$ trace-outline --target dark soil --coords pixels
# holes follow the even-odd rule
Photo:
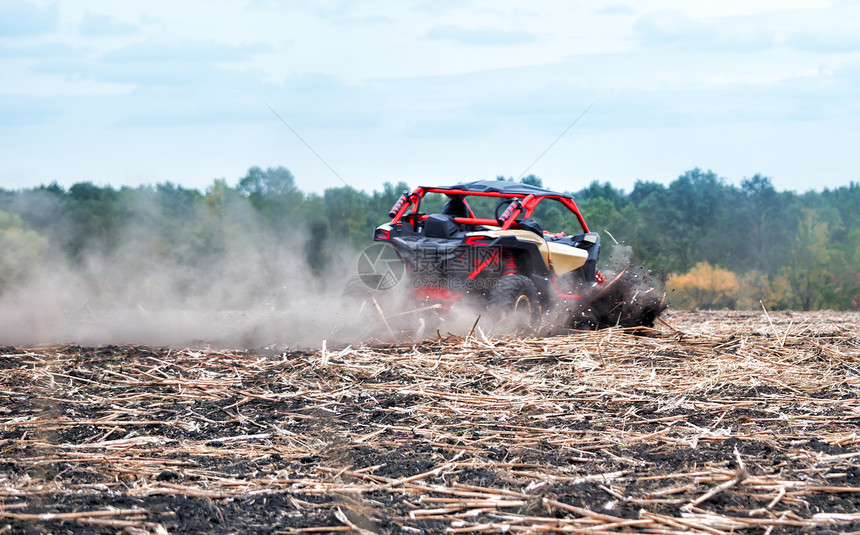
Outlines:
[[[416,533],[598,530],[620,532],[766,533],[824,533],[860,530],[860,381],[855,371],[860,363],[857,322],[826,323],[818,316],[770,318],[780,338],[762,318],[672,314],[665,329],[646,338],[615,330],[539,339],[486,342],[449,339],[408,346],[348,349],[337,352],[296,351],[278,354],[142,347],[2,348],[0,382],[0,533],[319,533],[323,529],[369,533]],[[698,503],[696,499],[735,479],[733,485]],[[802,321],[808,327],[781,338],[787,327]]]

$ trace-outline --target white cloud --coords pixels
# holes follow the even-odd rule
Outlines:
[[[107,15],[93,15],[88,13],[81,22],[79,26],[79,31],[82,36],[107,36],[128,35],[137,33],[139,29],[138,25],[118,20]]]
[[[418,177],[454,179],[517,174],[597,96],[600,102],[534,169],[554,186],[553,175],[579,179],[672,178],[692,164],[724,174],[747,165],[768,175],[768,167],[796,175],[780,158],[791,159],[775,149],[750,152],[731,136],[732,125],[786,147],[808,135],[813,146],[839,130],[849,141],[860,142],[847,122],[859,87],[860,45],[853,30],[860,15],[852,3],[833,5],[824,0],[763,0],[691,3],[680,0],[648,0],[633,4],[552,0],[529,5],[511,1],[426,2],[301,2],[198,0],[178,3],[166,0],[13,2],[1,5],[31,16],[14,34],[0,35],[0,113],[9,113],[0,125],[0,137],[11,150],[4,176],[68,177],[111,180],[182,181],[176,170],[204,179],[239,176],[252,165],[289,167],[303,187],[313,189],[340,183],[264,108],[267,101],[358,187],[372,189],[383,181]],[[50,158],[34,145],[42,129],[50,129],[58,139]],[[850,168],[829,169],[834,180],[857,179]],[[121,156],[93,165],[106,150]],[[93,126],[84,136],[78,136],[81,121]],[[809,132],[810,119],[822,130]]]
[[[59,27],[59,18],[57,6],[53,5],[42,8],[22,0],[5,0],[0,5],[0,38],[40,35],[54,31]]]
[[[800,29],[786,40],[787,44],[804,51],[834,54],[860,52],[860,34],[856,25],[841,24],[825,27]]]
[[[537,41],[535,36],[523,30],[492,28],[488,27],[470,28],[453,25],[439,25],[431,27],[423,37],[430,39],[447,40],[466,45],[475,45],[488,46],[521,44]]]
[[[73,72],[56,73],[40,71],[43,64],[28,58],[26,59],[9,59],[2,61],[3,77],[0,77],[0,96],[16,95],[47,99],[72,96],[85,97],[92,97],[127,94],[136,86],[132,84],[101,81]],[[46,105],[52,103],[45,101]]]
[[[626,4],[619,3],[615,4],[604,5],[596,9],[594,13],[605,15],[632,15],[637,13],[636,9],[631,6]]]

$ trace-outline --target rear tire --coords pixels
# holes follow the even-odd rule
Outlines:
[[[518,274],[508,274],[500,278],[490,297],[489,308],[491,315],[497,319],[496,332],[516,334],[530,333],[535,330],[540,313],[537,292],[534,284],[528,277]]]
[[[373,292],[357,275],[348,281],[341,295],[341,301],[338,310],[338,314],[340,317],[340,322],[343,326],[358,325],[365,323],[373,318],[370,313],[372,308],[372,303],[371,296]]]
[[[350,332],[353,338],[348,342],[365,341],[372,338],[388,341],[421,339],[425,333],[434,331],[436,323],[430,314],[409,313],[419,306],[398,292],[390,290],[374,290],[382,277],[378,275],[363,275],[349,280],[342,294],[341,307],[343,330]]]

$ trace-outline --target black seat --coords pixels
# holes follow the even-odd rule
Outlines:
[[[531,231],[537,234],[542,237],[544,237],[542,228],[540,226],[534,219],[530,218],[525,218],[517,222],[518,226],[522,229]]]
[[[424,222],[424,234],[426,237],[441,238],[449,238],[454,236],[457,232],[461,230],[459,225],[453,220],[453,216],[445,214],[430,214]]]
[[[454,217],[469,217],[468,209],[463,199],[459,197],[452,197],[443,207],[442,214]]]

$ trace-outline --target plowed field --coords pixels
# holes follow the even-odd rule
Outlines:
[[[756,533],[843,532],[860,530],[860,313],[811,313],[669,313],[646,335],[611,329],[544,338],[490,340],[477,328],[472,336],[390,346],[286,351],[241,351],[224,348],[78,347],[0,348],[0,533],[478,533],[482,532],[669,533]]]

